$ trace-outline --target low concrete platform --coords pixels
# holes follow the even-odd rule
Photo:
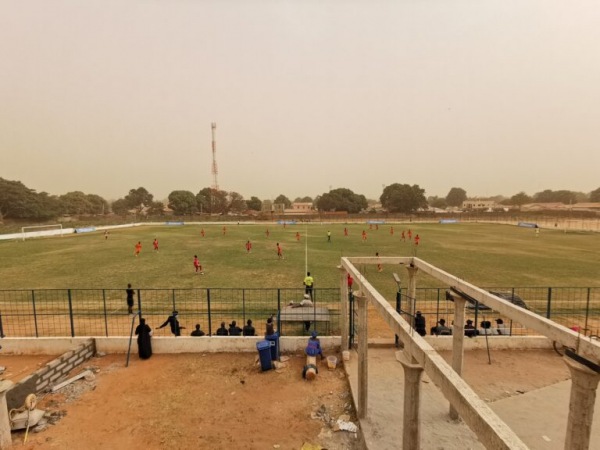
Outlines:
[[[517,396],[513,396],[489,403],[491,408],[523,441],[529,448],[537,450],[560,450],[564,448],[571,381],[567,380]],[[396,360],[396,348],[369,348],[369,377],[368,410],[367,418],[360,421],[361,429],[368,449],[389,450],[402,448],[402,433],[404,382],[404,373],[401,364]],[[424,372],[422,380],[421,417],[421,448],[425,450],[456,449],[485,449],[474,434],[464,423],[451,421],[448,414],[449,403]],[[350,361],[344,361],[354,400],[358,404],[358,354],[352,350]],[[590,448],[600,448],[600,400],[597,398]]]

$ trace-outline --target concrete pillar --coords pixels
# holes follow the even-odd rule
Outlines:
[[[367,307],[367,300],[363,293],[357,292],[354,296],[358,314],[357,334],[358,342],[358,409],[357,413],[359,418],[365,418],[367,414],[368,388],[368,331],[367,324],[368,320]]]
[[[12,446],[12,441],[10,424],[8,410],[7,406],[6,395],[7,391],[13,387],[14,383],[9,380],[0,381],[0,449],[7,449]]]
[[[462,374],[464,351],[464,335],[465,313],[465,305],[466,301],[461,297],[455,295],[454,300],[454,314],[453,337],[452,368],[460,375]],[[449,412],[450,418],[457,421],[459,417],[458,413],[452,405],[450,405]]]
[[[344,351],[349,349],[349,293],[348,291],[346,271],[341,265],[337,267],[340,273],[341,313],[341,350]]]
[[[421,380],[423,369],[420,365],[411,363],[412,358],[404,353],[402,350],[396,353],[397,360],[402,364],[404,371],[404,391],[402,449],[405,450],[420,450],[420,396]]]
[[[415,306],[416,295],[417,277],[418,268],[411,265],[410,264],[407,268],[409,278],[408,279],[408,290],[409,304],[407,310],[410,316],[411,325],[414,329]]]
[[[600,380],[600,374],[594,371],[566,355],[563,358],[570,371],[572,383],[570,396],[569,411],[565,444],[565,450],[585,450],[589,449],[591,431],[597,387]]]

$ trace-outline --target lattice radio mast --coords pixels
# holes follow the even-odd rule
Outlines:
[[[212,175],[213,179],[212,190],[219,190],[218,180],[217,179],[218,171],[216,159],[216,123],[211,123],[212,135]]]

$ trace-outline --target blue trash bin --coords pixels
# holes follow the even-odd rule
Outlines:
[[[257,342],[256,346],[259,353],[260,364],[261,366],[261,370],[264,371],[272,369],[271,352],[271,342],[266,340]]]
[[[265,339],[270,342],[270,351],[271,359],[274,360],[279,360],[280,353],[279,352],[279,333],[277,332],[272,335],[269,335],[265,336]]]

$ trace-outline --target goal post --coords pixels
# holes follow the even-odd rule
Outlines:
[[[62,224],[53,224],[49,225],[25,226],[21,228],[22,240],[24,241],[28,238],[49,236],[60,235],[62,238],[63,232],[63,228]]]

